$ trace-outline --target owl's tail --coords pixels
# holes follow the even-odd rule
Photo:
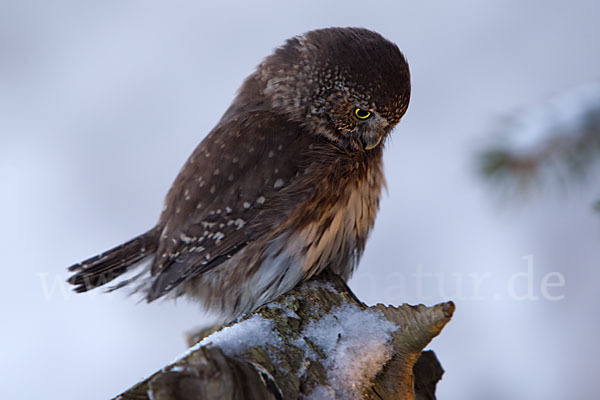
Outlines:
[[[133,267],[153,256],[157,249],[160,232],[159,226],[131,240],[112,249],[74,265],[68,268],[68,270],[75,273],[66,282],[76,286],[74,290],[79,293],[84,292],[105,284],[120,276]],[[124,284],[120,284],[116,287],[124,286]]]

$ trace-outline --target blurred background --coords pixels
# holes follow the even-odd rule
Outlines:
[[[413,95],[408,113],[393,134],[385,155],[388,191],[359,269],[349,284],[366,303],[433,303],[453,299],[458,307],[454,319],[431,345],[447,372],[438,386],[439,399],[553,399],[598,397],[597,376],[598,282],[600,278],[600,213],[593,210],[600,193],[593,150],[599,134],[593,118],[600,96],[599,1],[509,1],[397,2],[319,1],[288,2],[104,1],[0,1],[0,204],[2,271],[0,349],[0,397],[9,398],[105,399],[114,396],[185,352],[184,332],[208,323],[195,305],[184,301],[140,304],[120,293],[74,295],[64,282],[67,266],[120,243],[153,226],[159,214],[164,196],[186,158],[222,115],[242,81],[263,58],[290,36],[326,26],[363,26],[377,31],[400,46],[412,68]]]

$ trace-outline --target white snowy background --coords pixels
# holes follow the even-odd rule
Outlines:
[[[389,189],[360,267],[350,285],[366,303],[434,303],[454,298],[458,309],[453,320],[432,344],[447,373],[438,387],[439,399],[553,399],[597,397],[598,330],[600,315],[597,309],[600,249],[600,218],[589,210],[592,200],[600,196],[599,189],[581,187],[568,195],[558,191],[541,192],[524,202],[502,203],[475,177],[472,159],[501,116],[541,103],[547,98],[600,78],[599,1],[455,1],[451,2],[267,1],[101,1],[0,1],[0,235],[2,278],[0,305],[0,398],[107,399],[185,352],[183,332],[206,322],[193,303],[138,304],[120,293],[73,295],[64,282],[67,266],[128,239],[152,226],[161,210],[162,199],[184,160],[222,115],[240,83],[271,50],[292,35],[325,26],[361,26],[374,29],[398,44],[407,56],[412,70],[413,94],[408,114],[394,132],[385,156]],[[549,272],[562,274],[565,286],[540,289],[544,278]],[[473,279],[482,280],[478,291],[473,288]],[[561,283],[555,273],[548,282]]]

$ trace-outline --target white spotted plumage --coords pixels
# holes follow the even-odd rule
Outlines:
[[[382,149],[388,134],[406,111],[410,93],[408,65],[397,47],[376,33],[358,28],[331,28],[313,31],[292,39],[264,60],[242,85],[235,100],[216,126],[194,151],[179,173],[168,194],[158,224],[147,232],[103,254],[71,267],[76,273],[70,280],[82,292],[116,278],[143,260],[152,257],[149,275],[138,275],[136,289],[143,290],[148,301],[163,297],[185,295],[198,299],[208,309],[228,320],[254,309],[326,268],[348,280],[358,262],[374,222],[383,183]],[[360,122],[352,111],[358,106],[367,109],[371,118]]]

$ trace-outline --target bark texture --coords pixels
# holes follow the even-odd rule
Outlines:
[[[433,352],[422,352],[426,345],[439,334],[454,312],[454,304],[450,302],[439,304],[432,307],[404,305],[397,307],[380,305],[369,307],[360,302],[341,279],[333,275],[322,275],[302,284],[292,291],[216,333],[203,339],[198,336],[187,338],[196,343],[185,355],[115,398],[125,400],[240,399],[377,399],[428,400],[435,399],[435,387],[444,372]],[[347,325],[356,321],[366,321],[363,326]],[[326,338],[338,329],[333,341]],[[361,337],[360,332],[364,329],[368,333]]]

